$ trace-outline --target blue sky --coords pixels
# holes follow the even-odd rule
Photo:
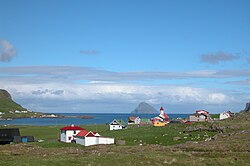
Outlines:
[[[197,109],[206,109],[211,112],[220,112],[226,110],[238,111],[244,108],[244,104],[250,101],[250,43],[250,1],[246,0],[170,0],[128,0],[124,1],[110,0],[83,0],[79,1],[55,0],[46,0],[42,1],[34,0],[0,0],[0,88],[9,90],[17,101],[31,110],[47,112],[131,112],[139,102],[145,101],[157,108],[162,105],[171,113],[191,113]]]

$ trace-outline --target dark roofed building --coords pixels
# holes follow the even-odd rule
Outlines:
[[[0,144],[11,144],[9,143],[14,141],[14,137],[16,136],[20,136],[19,128],[2,128],[4,129],[0,129]]]

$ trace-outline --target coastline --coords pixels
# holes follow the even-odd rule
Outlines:
[[[129,114],[131,113],[124,114],[118,113],[120,114],[114,113],[60,113],[56,113],[60,116],[58,117],[53,117],[33,118],[21,118],[10,120],[0,120],[0,124],[3,125],[26,125],[41,126],[62,125],[68,125],[72,124],[79,125],[83,125],[88,124],[86,125],[103,124],[108,124],[114,119],[120,119],[124,121],[127,121],[128,117],[131,116],[138,116],[142,118],[146,118],[150,119],[156,116],[158,114]],[[170,118],[175,118],[173,119],[180,118],[185,118],[190,114],[169,114]]]

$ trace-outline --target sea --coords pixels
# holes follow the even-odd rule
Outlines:
[[[109,113],[55,113],[63,116],[67,116],[64,118],[22,118],[10,120],[0,120],[0,124],[3,125],[22,125],[43,126],[64,125],[72,125],[70,124],[78,125],[82,125],[101,124],[108,124],[114,119],[122,120],[126,122],[129,116],[138,116],[141,118],[146,118],[150,119],[158,115],[159,114],[133,114],[127,113],[129,114]],[[173,119],[181,118],[185,118],[188,117],[188,114],[168,114],[169,117]],[[87,119],[79,118],[75,118],[78,116],[91,116],[94,118]],[[66,117],[68,116],[75,116],[73,117]]]

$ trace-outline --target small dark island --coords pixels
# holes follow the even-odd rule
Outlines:
[[[158,112],[154,107],[145,102],[141,102],[135,109],[135,110],[132,111],[131,114],[157,114]]]

